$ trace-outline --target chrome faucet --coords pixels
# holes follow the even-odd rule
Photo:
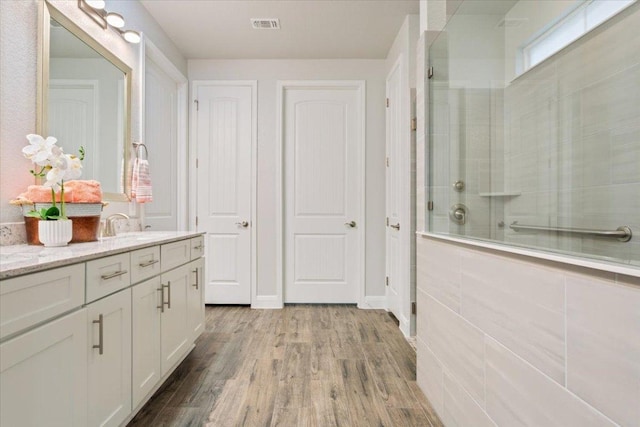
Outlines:
[[[115,220],[119,218],[130,220],[129,216],[123,213],[115,213],[106,218],[105,222],[105,226],[103,234],[103,237],[109,237],[116,236],[116,232],[114,224]]]

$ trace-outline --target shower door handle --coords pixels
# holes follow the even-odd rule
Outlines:
[[[466,222],[468,209],[465,205],[461,204],[456,204],[450,207],[449,216],[451,221],[459,225],[464,225]]]

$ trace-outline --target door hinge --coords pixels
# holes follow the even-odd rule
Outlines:
[[[386,158],[386,167],[389,167],[390,165],[390,161],[388,155]]]
[[[416,315],[417,313],[417,307],[416,302],[412,302],[411,305],[411,314]]]
[[[194,102],[196,105],[196,111],[199,111],[199,102],[198,100],[194,100]]]
[[[197,228],[198,225],[198,216],[196,216],[195,219],[195,224]]]
[[[411,119],[411,131],[416,131],[417,129],[417,117],[416,119],[415,117]]]
[[[199,166],[199,160],[200,159],[196,158],[195,163],[196,163],[195,167],[198,168]]]
[[[427,207],[428,211],[433,211],[434,207],[433,201],[428,201],[427,203]]]
[[[389,226],[389,217],[386,217],[386,225]]]
[[[433,66],[429,66],[427,72],[428,79],[430,79],[432,78],[434,74],[434,70]]]
[[[385,278],[385,285],[388,286],[389,286],[389,278],[387,275]]]
[[[390,104],[390,102],[389,98],[386,98],[386,107],[388,108]]]

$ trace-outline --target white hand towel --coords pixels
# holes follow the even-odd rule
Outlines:
[[[148,160],[136,158],[134,162],[132,181],[132,198],[134,199],[139,203],[153,202],[152,191],[152,187],[149,169],[149,164]]]

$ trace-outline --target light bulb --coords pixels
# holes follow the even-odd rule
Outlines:
[[[141,39],[140,34],[137,32],[132,30],[128,30],[123,33],[123,37],[127,42],[136,44],[140,43]]]
[[[85,0],[86,4],[95,9],[100,10],[104,9],[105,7],[105,1],[103,0]]]
[[[120,28],[124,27],[125,23],[124,18],[120,14],[112,12],[108,12],[105,18],[107,22],[107,23],[116,28]]]

